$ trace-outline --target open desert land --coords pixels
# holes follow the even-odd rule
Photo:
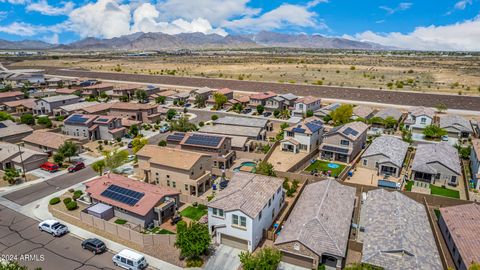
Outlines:
[[[322,85],[367,88],[376,89],[390,89],[394,91],[411,91],[431,93],[448,93],[458,95],[480,95],[480,56],[444,56],[437,54],[432,56],[428,55],[398,55],[378,54],[362,55],[344,53],[328,54],[307,53],[286,55],[282,54],[250,53],[241,54],[235,53],[210,52],[187,55],[170,55],[146,57],[100,56],[95,58],[63,56],[52,57],[41,60],[27,60],[13,63],[12,66],[78,68],[101,72],[114,72],[130,74],[169,75],[188,77],[216,78],[240,80],[273,82],[291,84]]]

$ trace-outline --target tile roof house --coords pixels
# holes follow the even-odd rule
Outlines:
[[[354,106],[352,110],[353,112],[352,120],[353,119],[357,119],[359,118],[368,119],[372,118],[376,111],[374,108],[364,105],[357,105],[359,106]]]
[[[266,132],[271,129],[271,123],[266,119],[254,118],[240,117],[226,116],[213,121],[213,125],[206,125],[200,128],[200,132],[205,133],[215,134],[222,135],[227,135],[246,137],[250,139],[257,140],[264,140],[266,137]]]
[[[223,190],[217,193],[214,199],[208,203],[208,225],[210,233],[215,236],[215,242],[253,252],[263,237],[264,231],[270,227],[278,214],[284,206],[285,193],[282,187],[283,179],[279,178],[254,174],[239,172],[235,172],[231,178],[227,187]]]
[[[327,115],[328,115],[339,107],[340,107],[341,104],[339,103],[333,103],[314,111],[314,115],[318,117],[324,117]]]
[[[97,84],[86,86],[82,88],[82,95],[86,96],[90,95],[99,96],[101,93],[109,91],[114,89],[114,85],[113,84],[105,83],[101,83]]]
[[[80,114],[73,114],[64,120],[62,130],[64,134],[82,139],[91,140],[109,140],[121,138],[125,135],[126,131],[125,127],[123,127],[121,121],[123,119],[113,116],[104,116]]]
[[[268,99],[269,99],[278,95],[277,94],[273,92],[269,91],[271,92],[263,92],[254,94],[250,96],[250,101],[249,106],[254,109],[259,105],[265,106]]]
[[[411,199],[397,191],[390,192],[383,189],[377,189],[368,192],[366,198],[363,202],[360,216],[359,233],[358,238],[363,244],[362,256],[361,262],[384,268],[385,269],[413,269],[432,270],[443,269],[443,267],[430,224],[428,220],[427,213],[425,206]]]
[[[59,108],[56,112],[61,115],[69,115],[73,113],[77,113],[81,112],[84,108],[86,108],[100,104],[100,103],[95,101],[93,102],[81,102],[67,105],[61,106]]]
[[[80,142],[74,137],[73,137],[57,133],[40,130],[36,130],[32,133],[21,140],[24,142],[24,147],[29,149],[41,152],[51,153],[55,153],[59,148],[65,141],[70,141],[74,142],[78,144]]]
[[[138,121],[145,123],[150,123],[154,122],[160,118],[160,113],[158,113],[158,106],[154,104],[131,103],[125,102],[118,102],[113,104],[110,108],[108,115],[114,116],[131,120]]]
[[[477,190],[480,190],[480,139],[474,139],[473,141],[472,139],[472,144],[470,156],[470,163],[472,174],[472,179],[474,180],[475,186]]]
[[[342,267],[342,263],[346,255],[347,247],[355,201],[356,192],[355,188],[343,185],[332,179],[330,179],[306,185],[288,218],[284,223],[281,231],[274,244],[282,253],[282,261],[310,269],[317,269],[319,264],[322,263],[338,269]]]
[[[18,124],[10,120],[0,121],[0,141],[13,143],[17,143],[19,142],[25,137],[31,134],[32,134],[33,130],[30,126],[23,124]]]
[[[321,99],[317,97],[310,96],[306,96],[306,97],[299,98],[295,101],[294,106],[294,110],[293,108],[292,115],[295,116],[302,117],[306,115],[307,111],[311,111],[313,112],[318,110],[321,106]]]
[[[43,115],[48,114],[46,115],[54,114],[54,112],[62,106],[78,103],[80,100],[79,96],[73,95],[60,95],[56,96],[44,97],[35,101],[35,105],[33,109],[34,114]]]
[[[146,145],[137,153],[138,161],[138,167],[136,171],[137,175],[146,182],[159,185],[165,187],[170,187],[179,191],[183,194],[193,196],[199,196],[204,193],[207,189],[211,187],[211,168],[212,164],[211,157],[206,154],[178,149],[158,146],[154,145]]]
[[[20,99],[22,99],[24,96],[23,92],[17,91],[11,91],[9,92],[0,92],[0,104],[5,103],[3,102],[14,101]]]
[[[353,122],[340,126],[336,127],[325,133],[323,137],[323,141],[320,147],[320,156],[322,159],[329,160],[331,159],[347,163],[351,162],[361,151],[364,147],[366,143],[367,132],[368,126],[362,122]]]
[[[31,113],[35,104],[35,99],[31,98],[33,99],[24,99],[12,101],[5,102],[3,103],[5,106],[7,111],[11,111],[17,114],[21,115],[25,113]]]
[[[461,166],[457,149],[445,142],[441,142],[437,144],[422,144],[418,145],[411,167],[412,172],[411,176],[414,180],[423,181],[433,184],[446,185],[446,184],[457,185],[460,177],[462,176]]]
[[[427,126],[432,124],[434,119],[435,114],[435,110],[434,109],[422,106],[414,106],[409,109],[408,112],[407,116],[404,122],[405,128],[406,128],[413,131],[418,130],[422,130]]]
[[[13,168],[22,172],[25,168],[26,173],[31,170],[38,169],[40,166],[42,164],[48,160],[48,155],[42,152],[35,151],[10,143],[0,142],[0,170],[4,170],[8,168]]]
[[[380,118],[384,120],[389,117],[391,117],[396,120],[399,121],[403,114],[401,111],[395,108],[389,107],[379,110],[374,116]]]
[[[167,187],[162,187],[150,184],[111,173],[111,174],[101,176],[85,183],[87,193],[94,203],[100,203],[112,206],[114,207],[114,216],[126,220],[131,223],[140,225],[143,227],[147,227],[151,224],[158,226],[170,217],[174,215],[179,205],[179,192]]]
[[[446,115],[441,117],[440,116],[439,126],[444,129],[448,132],[448,136],[456,138],[466,138],[470,137],[473,133],[473,130],[470,122],[466,119],[460,116],[456,115]]]
[[[234,96],[234,91],[228,88],[223,88],[221,89],[215,90],[209,93],[208,98],[206,101],[207,104],[211,106],[215,105],[215,100],[214,96],[215,94],[219,94],[224,95],[227,99],[228,100],[232,100]]]
[[[405,158],[408,150],[409,144],[396,137],[390,136],[380,136],[374,140],[362,155],[360,166],[376,170],[379,175],[392,175],[395,177],[399,177],[402,170]]]
[[[440,208],[439,227],[457,269],[462,270],[468,270],[473,262],[480,263],[480,204],[474,203],[460,205]]]
[[[299,97],[291,93],[286,93],[288,94],[283,94],[279,96],[284,100],[284,103],[285,109],[293,110],[295,107],[295,103]]]
[[[284,129],[284,139],[280,143],[282,151],[297,153],[301,151],[304,152],[311,152],[318,148],[321,142],[324,129],[323,122],[318,119],[305,119],[305,120],[288,128]]]

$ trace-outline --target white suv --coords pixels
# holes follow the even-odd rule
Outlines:
[[[46,220],[40,223],[39,222],[39,227],[40,231],[44,231],[49,233],[53,235],[54,236],[60,236],[69,232],[67,226],[55,220]]]

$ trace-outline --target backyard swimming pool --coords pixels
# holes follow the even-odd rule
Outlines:
[[[251,172],[255,172],[256,163],[254,162],[246,161],[248,162],[242,162],[239,166],[234,168],[233,171],[235,172],[244,171]],[[242,169],[242,167],[247,167],[247,168]],[[251,167],[250,170],[248,167]]]

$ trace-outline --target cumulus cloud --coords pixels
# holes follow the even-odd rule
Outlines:
[[[6,11],[0,11],[0,21],[4,20],[8,15],[8,12]]]
[[[473,19],[449,25],[441,26],[437,26],[433,25],[425,27],[418,27],[410,33],[406,34],[396,32],[386,33],[375,33],[371,31],[367,31],[362,33],[356,34],[353,38],[360,41],[367,41],[400,48],[420,50],[452,50],[475,51],[479,51],[480,37],[480,15]]]
[[[472,0],[460,0],[462,1],[458,1],[454,6],[455,9],[459,10],[463,10],[468,6],[466,5],[470,5],[472,4]]]
[[[12,24],[0,26],[0,32],[21,36],[32,36],[37,34],[42,33],[52,32],[57,33],[63,30],[64,28],[62,24],[52,25],[50,26],[34,25],[22,22],[13,22]]]
[[[65,15],[71,12],[75,6],[73,2],[66,2],[62,3],[62,6],[60,6],[56,7],[48,4],[47,0],[39,0],[41,1],[29,3],[26,7],[26,10],[32,12],[38,12],[44,15],[55,16],[61,15]]]
[[[381,6],[379,8],[386,11],[387,13],[387,14],[391,15],[399,11],[402,11],[410,9],[413,4],[409,2],[401,2],[403,3],[399,3],[399,5],[395,7]]]
[[[48,43],[53,44],[59,44],[59,35],[56,33],[54,33],[54,34],[50,36],[46,36],[42,38],[42,40]]]
[[[24,4],[28,1],[24,0],[0,0],[0,2],[4,3],[7,2],[5,3],[16,4]]]

